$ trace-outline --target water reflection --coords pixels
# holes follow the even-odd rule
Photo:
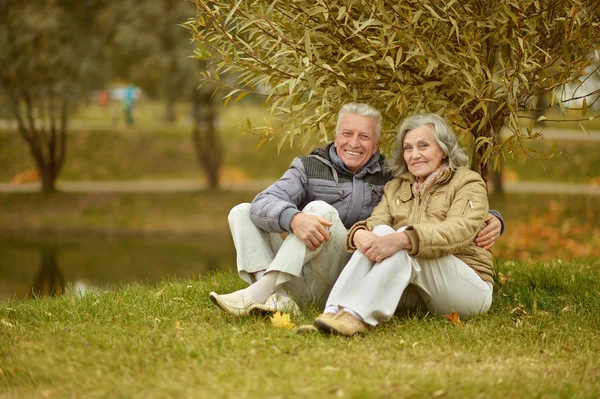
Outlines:
[[[40,251],[41,258],[39,271],[34,279],[31,294],[34,297],[39,297],[47,295],[52,296],[60,296],[64,292],[65,286],[65,280],[63,275],[58,266],[56,259],[56,250],[45,248]]]
[[[211,271],[225,270],[230,271],[235,270],[235,252],[230,237],[184,237],[148,237],[106,238],[81,236],[73,237],[32,238],[28,237],[0,237],[0,299],[9,299],[59,295],[69,292],[79,294],[91,291],[107,290],[133,283],[155,284],[164,279],[173,278],[196,278]]]

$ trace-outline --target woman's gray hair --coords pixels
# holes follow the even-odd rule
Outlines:
[[[338,114],[338,118],[336,128],[336,137],[339,133],[339,129],[341,121],[344,115],[348,113],[351,114],[355,114],[374,119],[376,122],[376,139],[379,140],[380,139],[380,135],[382,120],[382,115],[378,110],[367,104],[361,103],[348,103],[343,105]]]
[[[454,133],[446,121],[441,117],[436,114],[417,114],[404,119],[399,128],[392,156],[387,161],[387,169],[393,176],[398,177],[408,170],[404,157],[404,139],[407,132],[425,126],[430,128],[434,138],[448,158],[449,167],[454,170],[461,166],[466,166],[468,163],[468,156],[465,150],[460,146]]]

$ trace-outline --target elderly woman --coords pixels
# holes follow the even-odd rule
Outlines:
[[[367,220],[355,224],[347,234],[346,249],[356,251],[336,282],[328,298],[324,313],[314,320],[314,324],[319,330],[350,336],[389,320],[398,308],[414,308],[425,306],[431,313],[446,314],[456,310],[462,317],[486,312],[491,305],[493,286],[493,266],[491,252],[477,246],[473,241],[483,224],[488,211],[487,189],[480,176],[466,167],[468,158],[449,126],[442,118],[434,114],[411,116],[402,122],[397,139],[397,148],[387,166],[395,178],[386,184],[382,200]]]

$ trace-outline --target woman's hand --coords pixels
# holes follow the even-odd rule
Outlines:
[[[378,237],[370,231],[361,229],[362,230],[357,230],[354,234],[353,238],[354,244],[360,252],[364,254],[367,250],[371,247],[373,240]]]
[[[394,233],[375,238],[368,249],[364,253],[369,259],[378,263],[393,255],[403,249],[410,249],[411,247],[410,241],[408,237],[403,231],[399,233]]]

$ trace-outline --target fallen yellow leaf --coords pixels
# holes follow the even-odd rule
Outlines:
[[[296,325],[292,323],[291,324],[290,315],[286,313],[284,314],[283,314],[279,312],[276,312],[270,319],[273,326],[277,328],[291,329]]]

